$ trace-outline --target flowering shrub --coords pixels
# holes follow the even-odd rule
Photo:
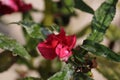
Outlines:
[[[47,41],[46,39],[45,41],[38,44],[38,49],[43,56],[44,57],[47,59],[50,59],[51,60],[58,56],[60,59],[60,60],[67,61],[70,56],[72,55],[72,51],[71,51],[73,48],[76,42],[76,38],[75,35],[71,36],[66,36],[64,30],[63,29],[63,27],[58,35],[52,34],[48,35]]]
[[[0,0],[0,15],[13,13],[14,12],[26,12],[32,8],[32,5],[30,4],[26,4],[21,0]]]
[[[100,43],[104,38],[105,34],[109,27],[115,15],[116,11],[116,5],[118,1],[119,0],[105,0],[97,10],[95,11],[88,5],[82,0],[44,0],[45,4],[45,11],[40,11],[32,8],[32,4],[27,4],[23,2],[25,1],[19,0],[0,0],[0,17],[6,14],[14,13],[15,12],[21,12],[22,14],[22,20],[18,22],[13,22],[10,24],[17,24],[21,26],[26,40],[26,44],[23,46],[15,40],[12,39],[2,33],[0,33],[0,48],[4,50],[4,51],[0,53],[0,72],[6,71],[8,69],[15,63],[18,64],[25,64],[30,70],[34,70],[40,74],[41,78],[27,77],[26,76],[27,72],[18,71],[19,76],[17,80],[93,80],[91,69],[96,68],[100,65],[97,62],[97,58],[95,57],[104,57],[113,61],[120,62],[120,55],[115,53],[112,49],[113,49],[115,42],[114,38],[119,40],[120,38],[118,34],[120,32],[119,29],[115,29],[109,30],[109,37],[110,39],[113,34],[113,30],[116,37],[117,34],[117,38],[112,37],[109,47],[107,47]],[[75,35],[71,35],[67,34],[64,30],[64,27],[60,28],[62,27],[59,26],[68,25],[71,16],[76,16],[77,14],[75,8],[91,14],[93,18],[90,24],[91,26],[91,31],[89,36],[84,40],[82,44],[76,44],[79,46],[75,46],[77,38],[78,38],[84,35],[90,27],[88,26],[83,29],[80,33],[75,33]],[[36,23],[34,20],[34,17],[29,13],[33,11],[36,12],[41,12],[45,14],[45,15],[44,19],[40,22]],[[37,67],[32,64],[34,64],[34,60],[39,57],[40,59],[39,63],[40,62],[41,62]],[[119,80],[120,78],[118,75],[117,78],[115,77],[110,80]],[[39,56],[38,52],[46,59],[41,59],[40,54]],[[60,63],[65,63],[64,67],[61,66],[64,66]],[[58,34],[53,33],[58,31]],[[56,23],[56,25],[50,25],[53,24]],[[79,26],[76,23],[75,26]],[[120,73],[116,73],[116,75],[120,74]],[[112,71],[113,69],[114,68],[110,69]],[[58,57],[58,59],[54,58]],[[32,9],[32,11],[28,11],[31,10]],[[37,46],[37,51],[36,49]],[[109,68],[104,68],[107,69]]]

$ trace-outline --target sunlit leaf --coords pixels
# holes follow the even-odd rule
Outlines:
[[[103,37],[106,31],[114,17],[116,10],[116,4],[118,0],[107,0],[103,3],[102,4],[95,12],[92,22],[92,32],[90,36],[89,35],[88,39],[93,40],[97,42],[101,42],[103,39]]]
[[[89,52],[90,52],[96,55],[106,57],[114,61],[120,62],[120,55],[114,52],[110,49],[101,44],[95,42],[90,40],[85,40],[83,45],[81,47],[88,51]]]
[[[65,68],[59,72],[58,72],[48,79],[49,80],[71,80],[72,75],[73,73],[72,69],[69,68],[69,66],[65,66]]]
[[[10,38],[0,33],[0,48],[7,50],[14,52],[12,53],[18,55],[26,59],[30,59],[30,56],[23,46],[18,43],[17,41]]]
[[[75,8],[76,8],[89,13],[92,14],[94,14],[94,10],[89,6],[82,0],[74,0],[75,2]]]

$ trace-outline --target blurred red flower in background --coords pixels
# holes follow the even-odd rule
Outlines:
[[[0,0],[0,15],[9,14],[15,12],[25,12],[31,9],[32,7],[32,5],[30,4],[26,4],[21,0]]]
[[[72,51],[71,51],[74,46],[76,42],[76,36],[74,35],[70,36],[66,36],[65,34],[65,30],[64,32],[63,27],[58,35],[52,34],[48,35],[48,39],[47,37],[46,41],[39,43],[37,47],[42,56],[47,59],[51,60],[55,58],[55,57],[59,57],[59,59],[66,62],[71,55],[72,55]]]

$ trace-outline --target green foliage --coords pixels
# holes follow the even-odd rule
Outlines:
[[[108,0],[103,3],[102,4],[97,10],[97,12],[96,10],[91,24],[92,28],[92,31],[90,35],[87,39],[87,40],[84,41],[83,45],[82,45],[80,50],[79,53],[75,54],[74,55],[75,61],[74,59],[73,65],[78,65],[79,61],[80,63],[84,63],[84,61],[82,61],[81,55],[80,55],[81,53],[83,58],[87,52],[90,52],[96,55],[106,57],[114,61],[120,62],[120,55],[117,54],[110,49],[106,47],[103,45],[102,45],[98,43],[102,41],[106,31],[108,28],[108,27],[113,19],[113,16],[114,18],[116,7],[115,9],[117,1],[118,0]],[[75,3],[75,7],[80,9],[82,10],[81,8],[85,9],[87,12],[91,13],[95,12],[94,11],[81,0],[76,0]],[[91,78],[87,75],[83,73],[78,73],[76,72],[73,77],[76,80],[82,80],[86,79],[87,80],[91,80]],[[65,73],[61,72],[60,72],[56,74],[52,77],[50,79],[52,78],[52,80],[58,80],[56,79],[63,80],[64,80],[64,77],[68,75],[64,75],[68,73],[63,74]],[[83,3],[86,8],[87,6],[87,9],[85,8],[80,6],[80,1],[83,7],[83,5]],[[84,32],[89,28],[86,28],[82,31]],[[81,33],[77,36],[81,35],[80,36],[82,35]],[[77,61],[75,64],[76,59]],[[90,10],[87,10],[88,9]],[[83,77],[80,77],[81,76]]]
[[[92,24],[92,32],[88,38],[90,40],[92,40],[96,42],[101,42],[103,39],[103,37],[105,33],[111,22],[112,21],[116,11],[115,12],[116,8],[116,4],[118,0],[107,0],[103,3],[102,4],[97,10],[97,12],[96,10],[93,18],[91,26]]]
[[[12,55],[12,52],[10,51],[4,51],[0,53],[0,72],[6,71],[8,69],[12,66],[14,62],[16,62],[17,57]]]
[[[65,66],[65,68],[51,77],[47,80],[71,80],[72,78],[72,76],[73,72],[71,68],[70,70],[70,65],[66,65],[68,66]]]
[[[4,52],[0,54],[0,63],[0,72],[7,70],[14,62],[14,60],[16,57],[14,58],[12,54],[16,54],[22,57],[22,58],[17,57],[19,61],[23,62],[25,64],[31,69],[37,70],[40,74],[42,78],[46,80],[49,76],[54,75],[47,80],[92,80],[90,76],[91,76],[91,69],[96,67],[97,65],[95,61],[91,57],[87,57],[89,56],[88,52],[90,52],[96,55],[106,57],[114,61],[120,62],[120,55],[118,54],[117,54],[110,49],[106,47],[103,45],[99,44],[103,39],[104,36],[110,24],[114,17],[116,10],[116,4],[118,0],[107,0],[103,3],[101,5],[94,13],[94,10],[82,0],[60,0],[59,2],[55,2],[51,0],[45,0],[45,9],[44,14],[45,16],[42,22],[42,25],[47,26],[49,26],[55,22],[56,23],[62,25],[67,25],[64,23],[67,23],[68,25],[70,17],[74,14],[74,7],[81,10],[91,14],[94,14],[93,19],[91,23],[91,31],[92,31],[88,38],[84,41],[83,45],[78,49],[76,48],[73,50],[74,52],[73,56],[69,59],[67,66],[66,66],[60,71],[55,74],[53,74],[61,68],[61,63],[59,63],[55,62],[57,67],[55,70],[55,66],[53,70],[53,62],[51,61],[44,61],[43,59],[43,63],[39,65],[37,68],[33,66],[33,64],[32,60],[35,55],[36,52],[35,49],[38,43],[46,38],[46,34],[47,36],[50,32],[51,31],[58,31],[59,33],[59,29],[56,25],[51,27],[53,30],[48,30],[40,25],[34,22],[30,13],[31,12],[27,12],[23,14],[23,21],[17,22],[15,22],[16,24],[21,25],[26,33],[25,34],[26,40],[26,44],[25,46],[27,50],[26,52],[25,48],[15,41],[7,37],[2,34],[0,34],[0,48],[7,50],[9,50],[8,54],[4,55],[6,54]],[[108,30],[107,37],[108,37],[115,41],[115,39],[119,39],[120,36],[118,35],[116,35],[114,36],[113,32],[117,32],[115,33],[117,34],[120,32],[116,30],[118,29],[111,28]],[[87,33],[88,30],[90,25],[88,25],[79,33],[77,33],[77,37],[80,37]],[[42,80],[39,78],[28,77],[23,79],[21,80]],[[116,71],[116,75],[118,75],[118,69],[114,71]],[[31,60],[30,63],[29,61],[24,59],[31,59]],[[32,59],[31,57],[28,53],[29,52],[32,56]],[[105,66],[106,70],[108,69]],[[112,78],[115,79],[119,79],[117,78]],[[110,37],[113,36],[115,37]],[[70,61],[70,65],[69,63]]]
[[[26,11],[23,15],[22,13],[22,20],[25,21],[32,21],[33,20],[31,15],[30,12],[31,11],[27,12]]]
[[[72,80],[94,80],[86,74],[81,72],[76,73],[78,72],[76,72],[74,75],[74,79]]]
[[[39,78],[29,77],[27,77],[23,79],[19,79],[22,80],[43,80]]]
[[[96,55],[106,57],[114,61],[120,62],[120,55],[119,55],[111,50],[111,49],[108,48],[103,45],[100,44],[90,40],[85,40],[83,45],[81,47],[90,52]]]
[[[92,14],[94,14],[94,10],[90,7],[82,0],[74,0],[75,2],[75,8],[76,8],[89,13]]]
[[[46,60],[42,60],[39,66],[39,69],[38,70],[40,74],[41,75],[43,80],[46,80],[57,72],[61,70],[61,66],[62,66],[61,62],[58,61],[58,59],[56,59],[52,61]]]
[[[74,6],[74,1],[72,0],[62,0],[64,6],[61,10],[62,13],[66,15],[69,15],[74,12],[74,8],[73,10]]]
[[[20,22],[16,22],[16,24],[18,24],[25,28],[30,37],[39,39],[42,38],[43,38],[43,36],[40,29],[42,29],[39,27],[41,26],[36,23],[28,21],[23,21],[25,22],[21,21]]]
[[[120,78],[119,74],[120,76],[120,70],[119,72],[120,67],[120,63],[115,62],[102,57],[98,57],[97,59],[99,67],[97,70],[103,74],[108,80],[119,80]]]
[[[32,57],[37,57],[38,55],[37,50],[36,52],[36,47],[38,44],[40,40],[33,38],[29,37],[29,35],[27,35],[26,43],[27,43],[25,46],[26,49]]]
[[[9,37],[6,36],[2,34],[0,34],[0,48],[7,50],[14,52],[12,53],[18,55],[24,58],[29,60],[31,57],[25,49],[24,47],[14,40],[9,38]]]

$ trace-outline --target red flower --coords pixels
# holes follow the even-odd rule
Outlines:
[[[13,13],[14,12],[25,12],[31,9],[32,7],[32,5],[30,4],[26,4],[21,0],[0,0],[0,15]]]
[[[71,51],[74,46],[76,42],[76,36],[72,35],[73,36],[67,36],[66,37],[65,32],[62,28],[60,32],[58,35],[52,34],[49,35],[46,41],[39,43],[37,47],[43,57],[47,59],[51,60],[58,56],[60,59],[60,60],[65,61],[67,61],[70,56],[72,55],[72,51]]]

